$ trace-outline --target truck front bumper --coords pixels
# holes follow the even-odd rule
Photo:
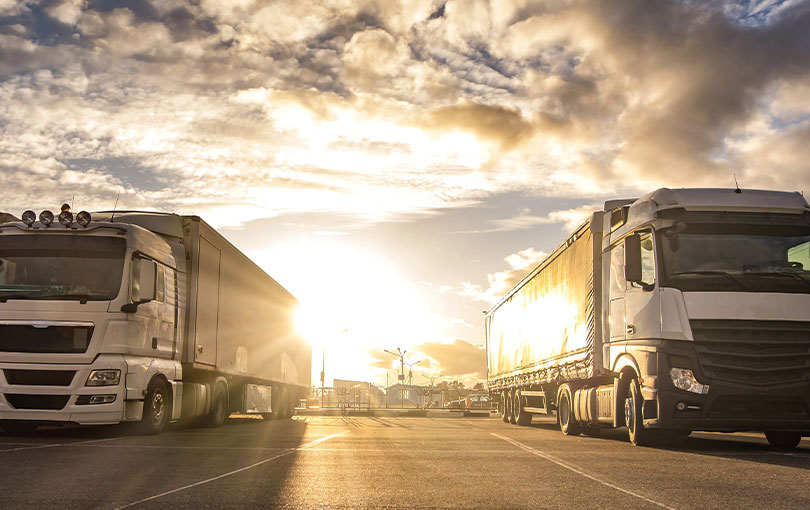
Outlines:
[[[755,383],[752,376],[751,382],[721,380],[711,377],[704,371],[697,352],[690,342],[664,342],[663,348],[657,352],[655,402],[645,402],[645,425],[654,428],[714,431],[799,431],[810,435],[810,380],[805,379],[784,383]],[[707,394],[700,394],[675,388],[670,375],[670,368],[686,368],[692,370],[698,382],[709,385]],[[647,408],[651,411],[648,418]]]
[[[661,390],[657,391],[658,417],[651,419],[645,419],[645,425],[654,428],[732,432],[733,431],[800,431],[810,436],[810,388],[794,387],[771,392],[740,392],[739,388],[727,387],[717,384],[710,386],[709,394],[699,395],[679,390]]]
[[[0,363],[0,420],[10,420],[34,422],[57,422],[93,425],[118,423],[125,419],[125,377],[128,369],[122,357],[114,355],[101,355],[90,365],[68,365],[17,363]],[[85,386],[89,373],[96,369],[121,369],[121,379],[116,386]],[[113,402],[97,403],[90,402],[109,399]]]

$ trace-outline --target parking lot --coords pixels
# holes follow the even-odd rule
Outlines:
[[[495,418],[442,418],[299,416],[287,421],[264,421],[247,417],[231,418],[226,426],[217,429],[173,427],[161,436],[139,436],[122,427],[44,430],[28,437],[0,436],[0,456],[5,467],[2,506],[9,508],[41,508],[47,506],[77,508],[435,508],[810,508],[810,441],[806,440],[793,452],[771,451],[762,435],[694,433],[675,447],[657,449],[631,447],[623,430],[608,431],[599,438],[563,436],[549,418],[527,427],[508,425]]]

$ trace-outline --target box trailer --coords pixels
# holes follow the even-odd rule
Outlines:
[[[693,430],[727,431],[748,430],[763,431],[774,447],[793,448],[810,429],[810,209],[801,194],[771,191],[706,189],[659,189],[639,199],[608,201],[488,311],[485,318],[489,389],[504,421],[527,426],[535,413],[555,414],[563,434],[597,434],[601,428],[627,426],[632,444],[647,444],[688,434]]]
[[[311,348],[296,331],[294,320],[299,301],[199,217],[137,211],[60,214],[58,223],[48,210],[38,216],[28,210],[21,220],[0,224],[0,425],[8,431],[23,432],[45,423],[107,424],[136,420],[146,432],[159,433],[170,421],[198,418],[219,427],[231,412],[256,413],[272,419],[290,417],[298,401],[306,395],[310,382]]]

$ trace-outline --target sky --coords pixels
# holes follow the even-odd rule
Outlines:
[[[810,191],[810,1],[515,0],[289,1],[215,0],[182,1],[86,0],[24,1],[0,0],[0,210],[18,215],[25,209],[54,209],[69,199],[77,210],[140,209],[200,215],[302,301],[300,323],[314,347],[313,383],[325,358],[327,385],[334,378],[387,382],[395,379],[400,361],[383,350],[406,349],[415,384],[424,384],[429,376],[473,384],[487,377],[482,313],[563,239],[567,233],[607,199],[637,197],[659,187],[734,187]]]

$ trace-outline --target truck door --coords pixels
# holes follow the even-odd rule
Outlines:
[[[198,289],[196,299],[197,300],[194,355],[195,362],[212,365],[216,364],[219,298],[221,251],[200,235],[198,277]]]
[[[638,232],[641,239],[642,284],[628,283],[625,294],[625,331],[628,342],[637,339],[653,339],[661,337],[660,302],[660,295],[658,290],[655,286],[655,253],[652,232]]]
[[[610,253],[609,296],[609,331],[610,341],[612,344],[625,341],[626,336],[625,311],[625,295],[627,283],[625,279],[624,270],[624,248],[621,242],[611,249]],[[611,364],[613,357],[611,356]]]

